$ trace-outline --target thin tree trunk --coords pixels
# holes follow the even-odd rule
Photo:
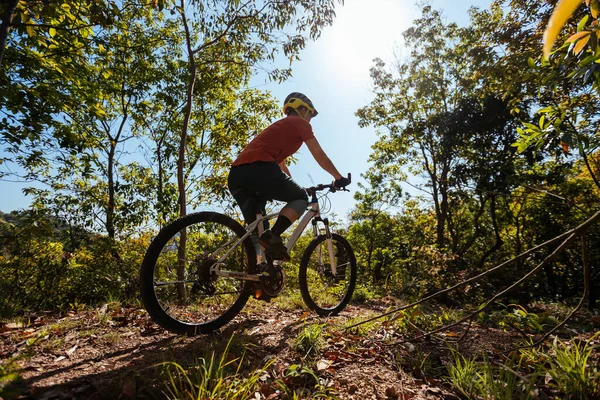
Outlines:
[[[479,262],[478,270],[482,269],[487,259],[495,252],[500,249],[503,244],[502,238],[501,238],[499,229],[497,221],[496,210],[496,197],[492,195],[490,206],[490,212],[496,240],[494,245],[482,256]]]
[[[18,0],[9,0],[4,4],[5,10],[4,14],[2,16],[2,23],[0,26],[0,67],[2,66],[3,58],[10,30],[10,25],[14,17]]]
[[[181,0],[181,9],[180,11],[185,31],[187,50],[188,50],[190,79],[188,83],[186,103],[186,108],[180,141],[177,166],[177,177],[179,196],[179,212],[181,218],[187,215],[186,204],[186,190],[184,169],[185,163],[185,157],[188,133],[193,103],[194,89],[197,72],[191,40],[190,32],[187,19],[185,13],[185,1]],[[185,280],[186,258],[186,251],[187,233],[185,229],[180,232],[180,240],[178,250],[178,259],[177,274],[178,280]],[[186,292],[184,283],[177,286],[180,302],[186,302]]]
[[[114,223],[115,203],[114,168],[114,159],[116,147],[116,143],[111,140],[110,151],[109,149],[107,170],[108,176],[108,203],[106,213],[106,227],[108,235],[111,239],[115,239],[115,227]]]

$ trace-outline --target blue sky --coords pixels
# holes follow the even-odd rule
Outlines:
[[[300,91],[309,96],[320,113],[311,122],[315,135],[342,175],[351,172],[354,183],[368,168],[368,158],[377,136],[374,128],[359,128],[355,111],[368,104],[372,96],[372,87],[369,70],[375,57],[390,61],[394,52],[402,55],[403,49],[402,34],[421,13],[412,0],[345,0],[345,5],[337,9],[337,17],[333,25],[325,29],[318,41],[309,43],[301,55],[302,60],[293,66],[293,77],[282,84],[269,84],[263,87],[269,90],[282,101],[290,91]],[[331,181],[331,177],[317,165],[307,148],[303,146],[297,154],[298,162],[289,168],[293,178],[302,186]],[[491,0],[438,0],[430,2],[434,8],[443,10],[448,22],[455,22],[462,26],[469,23],[467,10],[472,6],[488,8]],[[350,185],[350,193],[337,193],[330,196],[333,212],[343,219],[354,206],[353,194],[358,186]],[[255,78],[255,84],[264,83]]]
[[[412,0],[345,0],[345,6],[337,8],[337,17],[332,26],[325,29],[318,41],[309,43],[301,55],[302,60],[293,64],[293,77],[282,84],[265,83],[261,76],[252,80],[252,85],[270,91],[281,101],[292,91],[300,91],[310,96],[319,111],[319,116],[311,121],[314,131],[322,146],[342,174],[351,173],[355,182],[367,169],[371,145],[378,139],[374,128],[359,129],[355,112],[372,98],[369,70],[375,57],[390,60],[394,51],[402,53],[402,32],[411,26],[412,20],[418,17],[419,11]],[[298,163],[290,167],[293,178],[302,186],[331,181],[331,177],[317,165],[304,145],[297,155]],[[444,10],[448,22],[457,22],[460,26],[468,23],[467,10],[472,6],[487,8],[491,0],[435,0],[430,2],[434,8]],[[0,182],[0,210],[6,212],[29,207],[30,201],[21,191],[28,184],[5,182]],[[333,203],[331,211],[343,219],[354,205],[353,193],[357,186],[352,184],[350,193],[336,193],[330,197]]]

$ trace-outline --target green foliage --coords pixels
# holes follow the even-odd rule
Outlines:
[[[220,356],[213,352],[209,359],[200,358],[195,367],[187,370],[177,363],[173,362],[163,364],[167,382],[167,399],[200,399],[204,398],[219,399],[236,399],[253,397],[258,388],[259,379],[274,360],[269,361],[266,365],[249,373],[245,377],[241,372],[243,357],[232,357],[229,349],[233,335]]]
[[[505,310],[492,312],[491,315],[485,313],[481,313],[479,320],[485,323],[490,323],[503,329],[506,331],[513,329],[517,329],[519,331],[533,334],[538,333],[543,333],[545,325],[551,325],[552,326],[556,324],[556,320],[548,315],[544,315],[531,312],[522,306],[514,304],[510,304]]]
[[[0,241],[3,251],[0,255],[0,263],[3,273],[0,279],[0,289],[4,293],[0,305],[0,315],[4,317],[27,311],[33,311],[43,309],[67,309],[77,304],[95,304],[112,299],[128,299],[137,294],[137,282],[135,278],[149,239],[140,237],[117,243],[107,238],[76,229],[70,229],[69,225],[40,213],[13,214],[17,219],[15,224],[2,223],[0,227],[4,233]]]
[[[287,395],[287,398],[296,399],[314,398],[315,399],[338,399],[335,389],[333,387],[322,384],[320,379],[314,371],[304,365],[292,364],[287,369],[284,374],[284,378],[276,382],[275,385],[277,387]]]
[[[463,395],[468,398],[476,398],[479,393],[483,392],[482,383],[478,378],[480,378],[481,371],[474,359],[464,357],[460,352],[454,352],[454,358],[453,363],[449,366],[448,371],[449,379],[452,385]]]
[[[426,377],[441,377],[446,372],[438,357],[436,359],[436,354],[426,351],[409,343],[406,347],[408,351],[401,351],[395,354],[395,362],[399,370],[407,371],[417,378]]]
[[[560,398],[569,399],[593,399],[599,397],[600,372],[591,357],[596,351],[596,345],[592,344],[597,335],[584,342],[573,340],[565,342],[555,340],[547,354],[542,349],[536,348],[520,350],[520,360],[509,359],[502,363],[494,363],[485,358],[479,361],[475,358],[467,357],[453,349],[453,362],[448,367],[448,376],[451,384],[463,395],[468,398],[521,399],[529,399],[536,398],[535,389],[540,389],[543,381],[561,392]]]
[[[600,397],[600,369],[598,365],[593,365],[591,356],[597,352],[598,346],[592,344],[593,340],[599,335],[597,335],[582,343],[575,340],[566,343],[560,342],[556,337],[552,345],[551,354],[547,360],[548,371],[547,372],[553,379],[553,384],[569,399],[591,399]]]
[[[292,345],[294,349],[304,357],[311,359],[318,355],[325,344],[325,340],[323,334],[323,332],[325,325],[321,324],[312,324],[310,325],[304,325],[301,332],[297,336]]]
[[[352,301],[360,303],[365,303],[374,298],[375,298],[375,294],[372,289],[366,286],[360,284],[355,287],[355,289],[352,297]]]
[[[456,350],[453,350],[453,361],[448,368],[448,374],[450,383],[466,398],[470,399],[487,398],[503,400],[522,399],[531,399],[535,398],[533,390],[533,381],[526,377],[522,378],[515,370],[518,370],[518,364],[513,366],[514,362],[510,361],[505,365],[498,365],[491,363],[487,358],[477,362],[475,358],[469,358],[464,356]]]
[[[20,379],[20,371],[14,359],[10,358],[11,359],[3,360],[0,364],[0,395],[6,396],[13,395],[9,387],[10,384],[15,382]]]

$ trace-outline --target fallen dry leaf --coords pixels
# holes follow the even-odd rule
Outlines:
[[[75,351],[78,347],[77,343],[76,345],[75,345],[66,351],[67,356],[71,356]]]
[[[330,360],[322,359],[318,361],[316,365],[318,371],[322,371],[327,369],[333,364]]]

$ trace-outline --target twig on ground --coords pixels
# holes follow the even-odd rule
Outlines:
[[[548,332],[540,339],[534,343],[529,345],[515,347],[503,352],[503,354],[509,353],[518,350],[528,348],[536,347],[544,342],[555,332],[566,324],[576,312],[580,310],[587,299],[589,295],[589,281],[590,277],[589,254],[587,239],[587,235],[582,235],[582,258],[584,269],[584,292],[578,304],[569,314],[564,320]]]
[[[457,343],[461,342],[466,336],[470,330],[471,327],[473,322],[474,318],[472,318],[469,320],[469,324],[461,336],[456,342]]]
[[[528,273],[516,282],[501,292],[495,295],[482,306],[465,317],[458,321],[441,327],[431,331],[424,335],[420,335],[413,338],[398,342],[391,343],[387,345],[401,344],[410,341],[414,341],[433,334],[450,328],[456,326],[473,317],[484,310],[496,300],[501,297],[536,273],[548,262],[552,260],[567,246],[577,237],[578,232],[574,232],[554,251]]]

